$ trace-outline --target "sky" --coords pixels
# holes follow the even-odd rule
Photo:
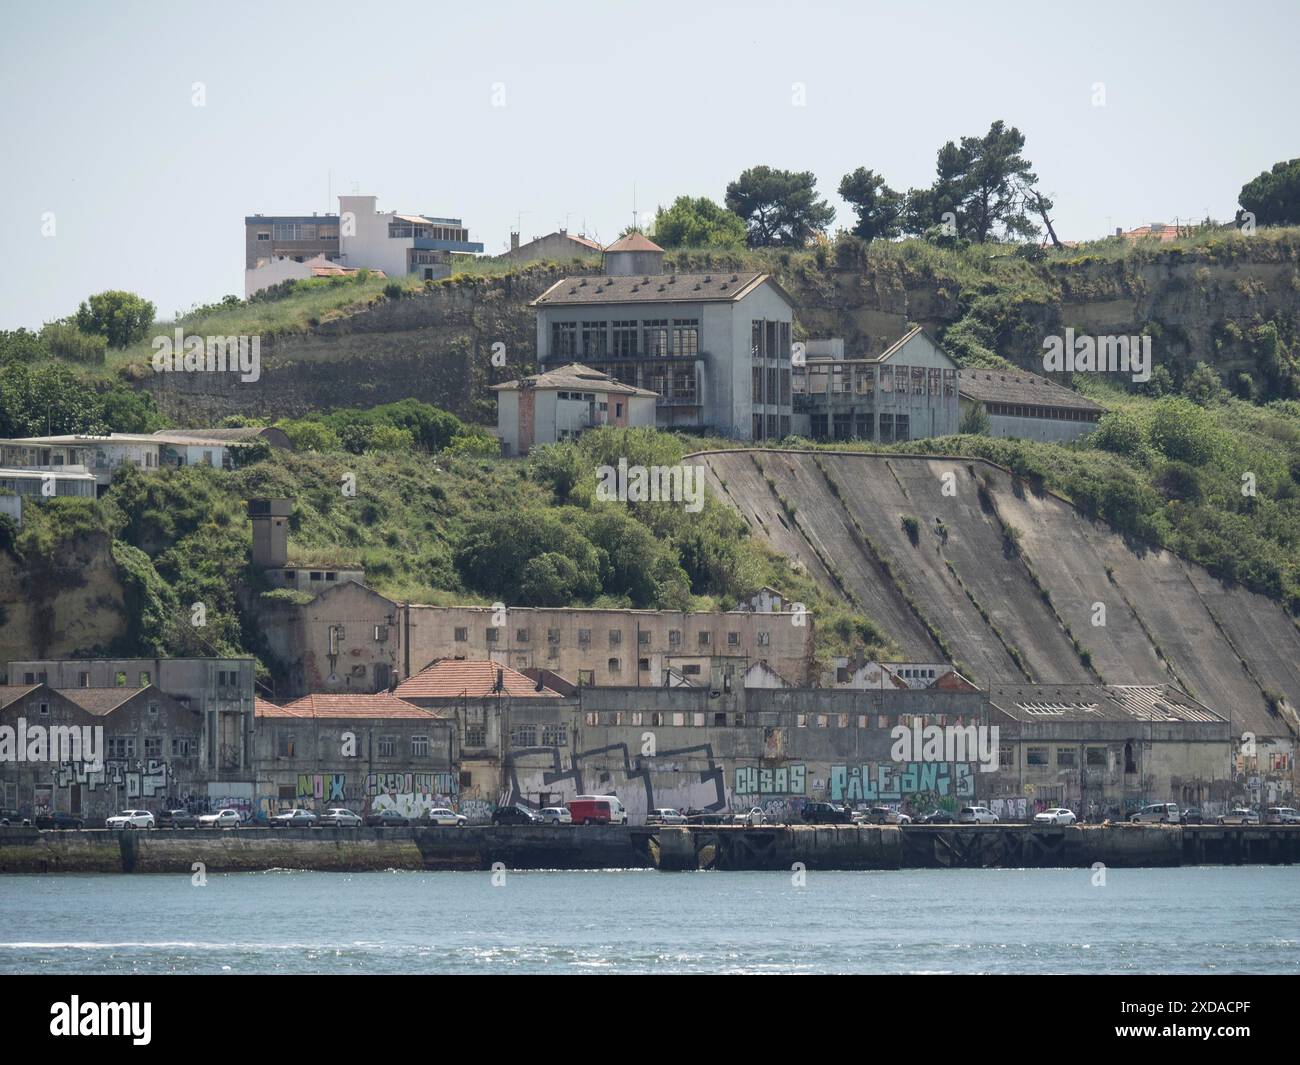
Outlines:
[[[160,318],[243,290],[243,218],[250,214],[335,213],[339,193],[376,194],[381,209],[461,218],[489,254],[504,250],[516,225],[527,240],[565,226],[608,242],[637,218],[685,193],[722,201],[727,183],[755,164],[812,172],[847,229],[854,215],[834,194],[842,174],[866,165],[897,189],[930,184],[941,144],[985,131],[998,118],[1021,130],[1062,239],[1087,239],[1150,222],[1232,216],[1241,185],[1276,162],[1300,155],[1300,4],[1296,0],[1019,2],[733,2],[658,0],[431,2],[101,2],[0,0],[0,328],[34,327],[71,313],[90,292],[127,288],[155,302]]]

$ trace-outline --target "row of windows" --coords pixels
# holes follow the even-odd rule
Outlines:
[[[791,373],[789,369],[766,368],[755,366],[751,371],[752,403],[757,404],[778,405],[789,406],[791,402]]]
[[[375,755],[380,758],[393,758],[398,756],[398,751],[401,741],[397,735],[382,735],[375,738]],[[276,731],[276,756],[282,758],[296,758],[296,738],[293,733]],[[405,754],[413,758],[427,758],[430,754],[430,738],[426,735],[415,735],[408,738]],[[365,752],[358,749],[352,757],[363,757]]]
[[[338,229],[336,225],[327,226],[309,223],[277,223],[272,225],[270,233],[263,229],[257,232],[257,241],[265,241],[273,239],[277,242],[333,240],[338,238]]]
[[[984,408],[991,415],[1082,422],[1095,422],[1099,420],[1100,411],[1041,406],[995,403],[987,403]]]
[[[955,369],[912,366],[868,366],[817,363],[808,365],[804,371],[796,370],[795,389],[810,394],[852,394],[871,396],[878,391],[883,394],[906,394],[950,398],[956,398],[958,391],[958,375]]]
[[[567,724],[523,724],[512,728],[510,732],[510,746],[515,747],[532,747],[541,746],[552,747],[568,745]],[[467,730],[467,746],[483,746],[482,739],[472,745],[469,740],[469,730]]]
[[[134,759],[137,754],[137,741],[135,736],[110,736],[105,739],[105,757],[114,760],[125,760]],[[164,745],[164,738],[159,736],[145,736],[143,744],[143,757],[147,759],[159,759],[163,757]],[[194,746],[191,740],[186,738],[173,738],[170,742],[170,756],[179,759],[189,759]]]
[[[1032,767],[1046,767],[1052,764],[1051,748],[1044,746],[1028,746],[1026,750],[1026,765]],[[1079,764],[1079,754],[1077,746],[1062,746],[1055,749],[1055,767],[1068,769],[1077,768]],[[1109,763],[1109,756],[1107,747],[1086,747],[1085,752],[1085,766],[1096,768],[1106,768]],[[1136,765],[1134,761],[1132,745],[1126,743],[1124,755],[1126,773],[1136,772]],[[1003,762],[1004,766],[1010,765],[1009,755]]]
[[[417,225],[401,222],[388,224],[388,235],[390,239],[420,238],[462,242],[468,242],[468,230],[463,228],[427,225]]]
[[[551,322],[551,358],[578,357],[586,359],[664,357],[691,357],[700,354],[699,319],[651,319],[640,321],[581,321]]]
[[[485,640],[489,643],[499,643],[505,626],[490,626],[485,629]],[[712,646],[714,641],[714,633],[708,630],[697,631],[697,647],[704,648]],[[611,629],[607,631],[608,646],[613,648],[623,645],[623,629]],[[588,649],[592,642],[592,629],[578,629],[578,648]],[[682,630],[669,630],[667,635],[669,648],[679,648],[683,645]],[[561,643],[561,629],[548,627],[546,636],[547,644],[558,647]],[[531,629],[522,627],[515,630],[515,643],[520,644],[531,642]],[[652,646],[652,632],[641,630],[637,634],[638,647],[647,648]],[[454,628],[455,642],[469,642],[469,627],[463,626]],[[741,643],[741,632],[730,631],[725,635],[728,647],[739,647]],[[763,631],[756,634],[758,644],[765,646],[769,643],[769,632]]]
[[[756,359],[772,359],[789,360],[791,353],[791,327],[789,322],[762,320],[754,320],[751,324],[751,358]]]
[[[790,434],[791,424],[790,415],[783,415],[754,413],[752,417],[752,438],[756,440],[769,439],[782,439]]]
[[[910,438],[910,415],[882,413],[878,414],[848,412],[836,412],[829,423],[827,413],[815,413],[810,416],[810,434],[812,439],[856,440],[873,441],[877,440],[875,420],[879,418],[879,443],[907,442]]]

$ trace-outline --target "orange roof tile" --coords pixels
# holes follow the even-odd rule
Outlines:
[[[434,662],[399,685],[395,693],[405,698],[454,698],[466,696],[476,698],[498,694],[516,698],[559,698],[558,694],[550,689],[537,690],[536,682],[516,670],[488,661],[442,659]],[[498,671],[502,674],[502,690],[497,694],[496,687]]]
[[[281,706],[258,700],[255,709],[255,715],[264,717],[321,718],[391,718],[424,719],[440,717],[436,713],[416,706],[388,692],[370,694],[345,694],[323,693],[310,694]]]

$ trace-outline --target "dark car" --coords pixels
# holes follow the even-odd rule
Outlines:
[[[157,818],[157,827],[182,829],[187,828],[198,828],[198,816],[184,809],[162,811]]]
[[[84,829],[84,820],[81,816],[68,813],[56,812],[48,814],[39,815],[34,819],[35,827],[39,829]]]
[[[950,824],[954,823],[954,816],[951,812],[942,810],[936,810],[920,819],[920,824]]]
[[[371,815],[365,819],[366,825],[373,827],[405,827],[410,825],[410,820],[395,809],[387,809]]]
[[[1202,810],[1198,808],[1190,808],[1183,811],[1181,815],[1183,823],[1200,825],[1205,823]]]
[[[703,825],[719,825],[730,822],[731,816],[727,811],[707,811],[696,808],[688,808],[685,814],[686,824]]]
[[[806,823],[825,824],[850,824],[852,820],[852,813],[846,808],[836,804],[825,802],[814,802],[804,805],[802,812],[802,818]]]
[[[493,812],[491,820],[493,825],[513,825],[541,823],[542,819],[532,811],[520,806],[515,805],[500,808]]]

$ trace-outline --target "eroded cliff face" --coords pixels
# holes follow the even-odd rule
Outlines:
[[[16,659],[73,657],[82,652],[106,650],[128,630],[123,590],[107,535],[96,534],[62,542],[52,558],[40,557],[19,562],[6,552],[0,553],[0,664]]]
[[[1043,338],[1072,327],[1079,333],[1125,335],[1152,333],[1157,361],[1179,377],[1198,360],[1215,365],[1229,382],[1239,372],[1266,376],[1259,345],[1245,335],[1252,327],[1272,321],[1290,353],[1300,342],[1300,249],[1290,240],[1261,240],[1230,252],[1175,249],[1115,260],[1093,257],[1023,266],[1022,272],[965,285],[901,257],[885,257],[861,269],[837,269],[833,260],[820,267],[807,257],[773,269],[797,304],[796,323],[801,336],[844,336],[849,352],[872,355],[884,350],[915,321],[938,332],[960,320],[982,299],[1000,304],[991,318],[997,353],[1029,369],[1042,370]],[[382,300],[358,312],[300,333],[263,338],[261,380],[242,384],[232,375],[145,373],[141,385],[154,391],[161,408],[182,424],[209,425],[230,412],[279,417],[346,406],[366,406],[413,397],[477,421],[494,421],[490,384],[533,371],[536,343],[531,300],[570,270],[537,268],[514,276],[434,285],[424,292],[397,300]],[[491,366],[493,344],[504,344],[505,366]]]

